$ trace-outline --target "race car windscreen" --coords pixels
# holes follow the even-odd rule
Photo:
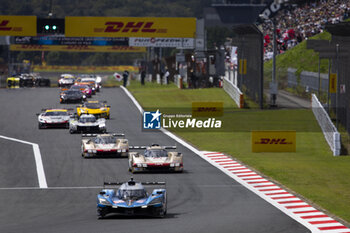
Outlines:
[[[46,116],[68,116],[68,113],[64,111],[49,111],[51,112],[47,112],[43,115]]]
[[[65,94],[74,96],[78,96],[82,94],[81,93],[80,91],[73,90],[69,90],[71,91],[66,91]]]
[[[147,197],[147,192],[143,189],[128,190],[126,189],[119,189],[117,193],[117,197],[120,199],[139,199]]]
[[[147,157],[156,157],[154,158],[163,157],[168,157],[167,151],[163,149],[154,149],[150,150],[145,150],[144,156]]]
[[[100,103],[85,103],[85,107],[91,109],[98,109],[104,106]]]
[[[96,122],[96,118],[92,117],[81,117],[79,120],[80,123],[89,123],[90,122],[91,123]]]
[[[94,142],[96,143],[94,144],[115,144],[116,142],[116,137],[112,136],[105,136],[103,137],[99,137],[95,138]]]

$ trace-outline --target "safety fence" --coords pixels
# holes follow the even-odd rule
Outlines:
[[[329,116],[317,98],[316,95],[312,94],[312,110],[322,130],[326,140],[330,147],[333,152],[333,155],[336,156],[340,155],[341,145],[341,139],[340,135],[338,131],[332,122]]]
[[[228,74],[227,76],[228,72],[226,72],[226,76],[224,76],[223,83],[223,88],[230,96],[235,102],[239,108],[243,108],[244,106],[244,101],[243,94],[240,90],[233,82],[229,75]]]

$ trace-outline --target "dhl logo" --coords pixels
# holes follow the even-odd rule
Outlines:
[[[167,29],[158,29],[153,27],[154,23],[155,22],[126,22],[126,23],[118,21],[109,21],[105,23],[106,27],[102,28],[94,28],[94,32],[98,32],[115,33],[119,32],[126,33],[132,32],[135,33],[139,32],[146,33],[167,33]]]
[[[287,139],[285,138],[260,138],[260,141],[254,143],[257,144],[282,144],[280,145],[287,144],[292,144],[292,142],[287,142]]]
[[[9,27],[9,24],[10,20],[2,20],[0,24],[0,31],[22,31],[22,27]]]
[[[48,48],[48,46],[40,45],[21,45],[17,46],[23,49],[37,49],[39,50]]]

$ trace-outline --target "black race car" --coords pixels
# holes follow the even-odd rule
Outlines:
[[[60,101],[61,105],[63,103],[83,103],[86,99],[86,95],[85,95],[79,90],[65,90],[67,91],[62,91],[60,94]]]

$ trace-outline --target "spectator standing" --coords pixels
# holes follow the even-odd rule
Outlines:
[[[126,87],[127,85],[129,74],[129,73],[126,69],[123,73],[123,86]]]
[[[169,76],[170,74],[167,68],[166,71],[164,75],[165,80],[166,84],[169,84]]]
[[[146,73],[144,69],[141,73],[141,85],[145,85],[145,81]]]

